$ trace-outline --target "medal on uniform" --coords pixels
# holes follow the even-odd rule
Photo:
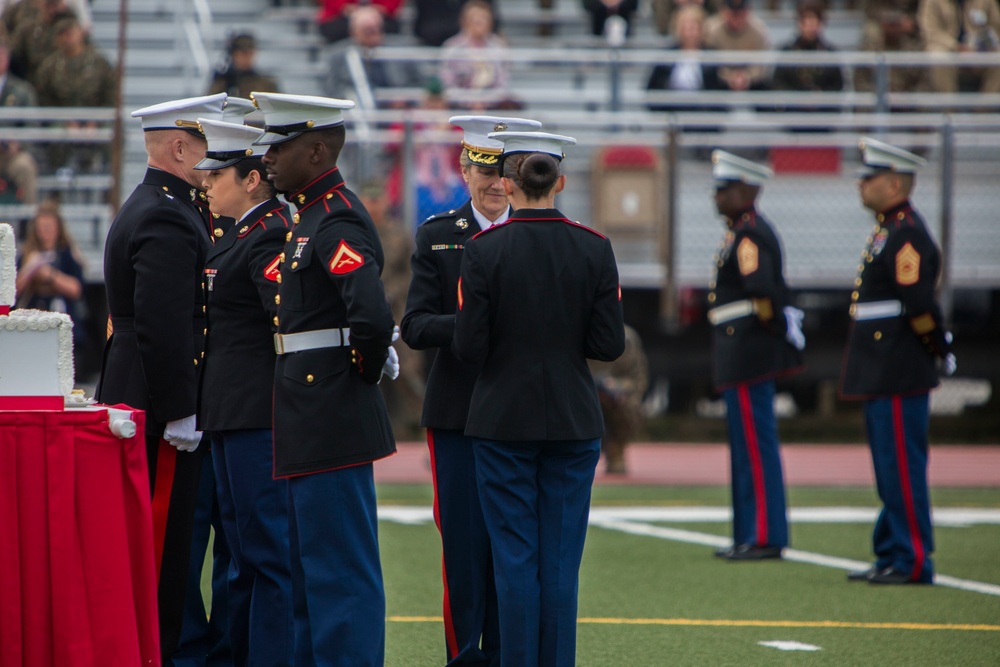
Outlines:
[[[293,259],[301,259],[303,251],[309,240],[309,237],[300,237],[296,239],[296,249],[293,255]]]
[[[215,269],[206,268],[204,271],[206,279],[206,288],[208,292],[212,292],[214,289],[214,280],[219,270]]]
[[[885,248],[888,239],[889,231],[885,228],[880,228],[875,235],[871,247],[872,248],[871,253],[874,256],[878,256]]]

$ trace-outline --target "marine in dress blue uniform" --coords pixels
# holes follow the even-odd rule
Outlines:
[[[228,585],[231,556],[222,521],[216,485],[215,465],[213,460],[210,436],[206,434],[203,439],[208,452],[203,460],[193,527],[191,556],[181,635],[174,658],[175,667],[210,667],[230,665],[234,661],[230,644]],[[232,218],[212,213],[201,181],[188,194],[197,211],[213,246],[235,222]],[[229,96],[224,103],[221,120],[237,123],[257,109],[250,100]],[[209,598],[205,598],[202,588],[201,575],[207,555],[210,559],[212,575]],[[218,539],[213,539],[211,554],[206,555],[213,528]],[[199,122],[197,130],[202,131],[204,127]],[[206,606],[210,609],[207,619],[205,613]]]
[[[347,187],[336,163],[345,138],[342,110],[353,107],[353,102],[328,98],[254,92],[254,98],[265,117],[265,135],[256,143],[270,146],[263,160],[273,184],[297,208],[280,263],[274,394],[274,475],[289,480],[290,539],[295,640],[294,665],[362,667],[384,663],[385,598],[378,550],[376,504],[372,462],[396,451],[387,411],[377,384],[388,359],[394,325],[380,279],[384,258],[375,226],[358,197]]]
[[[715,151],[712,155],[716,205],[727,226],[715,263],[716,270],[710,286],[708,318],[712,326],[714,384],[726,401],[731,463],[731,485],[734,545],[716,551],[716,555],[731,560],[779,558],[789,539],[781,458],[774,411],[775,378],[797,371],[802,364],[800,351],[805,343],[799,325],[803,314],[789,305],[789,292],[784,279],[781,244],[771,224],[756,210],[755,201],[760,188],[771,174],[768,168],[723,151]]]
[[[204,448],[197,448],[201,435],[195,428],[198,384],[204,346],[205,313],[200,277],[210,244],[208,234],[192,202],[191,193],[198,178],[192,167],[204,156],[205,140],[197,128],[198,116],[221,117],[225,94],[167,102],[135,111],[132,116],[142,119],[149,165],[144,178],[123,205],[110,226],[105,249],[104,271],[112,332],[106,345],[96,400],[106,404],[124,404],[146,411],[146,443],[154,513],[154,532],[157,543],[158,600],[161,650],[164,665],[171,665],[180,635],[191,546],[192,526]]]
[[[617,266],[609,239],[570,219],[551,206],[565,181],[558,168],[564,146],[575,140],[547,133],[501,132],[489,135],[505,142],[501,170],[504,187],[515,208],[507,222],[479,233],[465,245],[452,350],[461,362],[482,365],[472,392],[465,434],[474,439],[475,465],[484,517],[492,545],[500,617],[501,667],[567,667],[575,664],[578,575],[587,527],[591,488],[600,452],[603,420],[595,384],[586,359],[614,360],[624,351],[625,339]]]
[[[275,356],[273,337],[278,304],[279,260],[292,222],[288,207],[275,198],[260,158],[267,148],[250,146],[264,131],[236,123],[199,119],[209,145],[205,158],[195,167],[206,173],[208,202],[214,206],[236,205],[223,199],[236,199],[243,215],[226,227],[208,254],[202,282],[207,305],[206,355],[199,396],[199,427],[209,434],[223,530],[216,538],[227,541],[233,562],[228,571],[228,633],[233,665],[290,666],[292,662],[292,612],[286,479],[273,479],[272,397]],[[253,196],[242,196],[257,177]]]
[[[461,208],[429,217],[417,229],[415,250],[411,258],[412,276],[400,332],[404,341],[415,350],[436,350],[427,382],[421,424],[427,431],[435,495],[435,520],[442,538],[443,611],[447,665],[493,665],[499,657],[499,625],[490,541],[483,518],[476,479],[472,439],[464,434],[471,394],[480,366],[458,361],[451,352],[462,254],[465,243],[482,230],[507,221],[511,209],[501,185],[498,168],[503,142],[487,138],[488,133],[505,129],[526,130],[542,126],[538,121],[490,116],[455,116],[448,120],[464,130],[460,163],[472,197]]]
[[[949,375],[955,371],[955,360],[940,308],[935,299],[935,286],[941,270],[941,254],[925,223],[909,200],[918,168],[926,163],[923,158],[875,139],[861,139],[864,165],[859,186],[863,204],[875,213],[876,223],[861,256],[849,313],[853,321],[849,336],[841,381],[842,398],[864,401],[865,421],[879,496],[884,505],[874,527],[873,543],[876,560],[870,569],[848,573],[849,580],[883,584],[932,583],[935,570],[930,555],[934,548],[927,477],[929,413],[929,391],[938,384],[938,365]]]

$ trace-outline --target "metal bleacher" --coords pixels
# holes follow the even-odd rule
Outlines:
[[[140,125],[127,114],[137,108],[169,99],[204,94],[213,69],[222,61],[226,40],[234,31],[252,31],[258,40],[258,69],[276,77],[283,92],[324,95],[322,83],[331,55],[314,25],[315,1],[307,0],[129,0],[123,94],[124,159],[118,187],[124,198],[141,178],[146,164]],[[661,50],[667,39],[655,32],[648,3],[643,4],[625,48],[612,55],[603,38],[590,36],[588,19],[578,0],[558,0],[555,10],[541,10],[536,0],[505,0],[498,2],[501,28],[513,49],[511,94],[524,104],[520,114],[535,116],[557,131],[562,118],[616,118],[588,129],[564,127],[601,137],[579,147],[580,164],[587,164],[588,150],[609,138],[607,130],[620,122],[641,128],[664,120],[646,112],[646,80],[653,62],[671,57]],[[114,63],[117,57],[120,20],[118,0],[93,0],[92,42]],[[81,221],[73,230],[89,260],[89,278],[99,282],[104,235],[110,214],[95,220],[92,210],[79,209]],[[862,22],[861,10],[846,9],[835,2],[827,21],[825,36],[845,53],[856,49]],[[42,178],[47,191],[73,194],[86,203],[110,185],[110,176],[52,175]],[[767,24],[775,48],[792,38],[796,24],[792,0],[782,0],[775,10],[758,5],[757,13]],[[404,37],[400,46],[383,49],[386,58],[403,57],[421,62],[426,73],[435,72],[440,50],[408,46]],[[377,99],[394,98],[416,103],[423,95],[419,80],[411,88],[375,91]],[[875,108],[873,95],[846,92],[836,104],[841,108]],[[715,102],[734,108],[753,106],[732,93],[716,93]],[[617,106],[612,105],[609,82],[611,57],[617,59]],[[403,5],[403,33],[412,25],[412,7]],[[351,122],[364,124],[367,112],[354,114]],[[399,141],[376,133],[374,141]],[[380,124],[400,120],[376,115]],[[550,36],[540,36],[541,26],[550,26]],[[663,127],[657,127],[653,136],[662,141]],[[851,53],[843,54],[846,69]],[[76,212],[66,211],[72,222]]]

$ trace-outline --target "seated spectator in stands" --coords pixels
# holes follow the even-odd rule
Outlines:
[[[117,76],[113,67],[90,43],[76,16],[69,11],[58,16],[52,23],[57,49],[46,58],[38,68],[36,88],[40,106],[69,107],[110,107],[115,105]],[[73,158],[82,169],[104,169],[110,156],[108,144],[49,144],[50,167],[61,167]],[[98,126],[95,121],[68,121],[67,127],[78,130],[93,130]]]
[[[920,0],[918,20],[926,45],[926,51],[934,53],[976,53],[1000,51],[1000,6],[996,0],[966,0],[959,2],[951,0]],[[1000,93],[1000,65],[995,66],[955,67],[940,66],[931,68],[930,76],[933,89],[937,92],[952,93],[963,91],[990,93]]]
[[[674,91],[680,94],[711,90],[721,90],[722,86],[715,66],[701,63],[698,55],[704,48],[703,33],[704,11],[696,5],[688,5],[681,8],[677,13],[675,22],[674,41],[666,50],[671,51],[679,51],[688,56],[678,62],[655,65],[647,82],[647,91]],[[693,111],[708,110],[703,106],[677,105],[654,102],[647,105],[651,111]]]
[[[0,142],[0,203],[35,203],[37,199],[37,184],[38,166],[33,156],[22,149],[19,142],[11,139]],[[32,86],[8,71],[9,59],[9,49],[5,39],[0,36],[0,107],[31,107],[37,105],[36,95]]]
[[[83,264],[75,245],[67,232],[65,223],[55,202],[48,201],[40,204],[33,219],[29,221],[18,263],[18,270],[16,282],[17,307],[63,312],[69,315],[74,321],[74,332],[79,343],[81,333],[86,329],[82,323],[83,310],[80,301],[83,291]]]
[[[0,203],[13,204],[28,204],[37,202],[38,192],[37,188],[38,166],[33,156],[29,153],[23,150],[18,142],[14,140],[0,141]]]
[[[708,48],[719,50],[736,51],[766,51],[770,49],[770,41],[765,24],[751,11],[750,0],[723,0],[720,13],[707,19],[705,26],[705,43]],[[734,91],[765,90],[770,87],[770,77],[768,68],[762,65],[739,66],[727,65],[719,68],[719,76],[724,88]]]
[[[679,10],[687,6],[697,6],[705,12],[706,17],[715,14],[718,10],[718,0],[651,0],[652,14],[656,31],[662,35],[676,35],[675,22]]]
[[[492,10],[494,28],[499,26],[497,11],[498,5],[492,0],[411,0],[415,8],[414,25],[414,34],[424,46],[442,46],[445,41],[459,33],[461,9],[469,2],[486,2]]]
[[[880,52],[906,52],[923,50],[923,42],[910,17],[901,11],[888,9],[881,13],[878,24],[879,32],[871,34],[865,32],[860,50]],[[927,68],[919,65],[910,67],[902,66],[894,66],[889,69],[888,92],[927,92],[930,88]],[[873,67],[856,67],[854,74],[854,87],[857,92],[874,92],[876,88]]]
[[[827,66],[805,64],[797,66],[777,66],[773,79],[774,88],[779,90],[800,91],[842,91],[844,84],[843,75],[840,67],[835,65]],[[821,35],[825,19],[825,7],[822,0],[801,0],[797,7],[797,34],[791,41],[781,47],[783,51],[815,51],[832,52],[837,50]]]
[[[271,76],[257,72],[256,67],[257,46],[255,36],[250,33],[237,33],[229,37],[226,50],[227,58],[223,65],[215,72],[206,94],[213,94],[224,92],[231,96],[246,98],[254,91],[271,92],[280,92],[276,80]]]
[[[364,7],[371,7],[381,15],[384,32],[395,34],[400,32],[399,11],[403,4],[403,0],[368,0],[361,2],[353,0],[316,0],[320,7],[316,19],[320,33],[327,43],[333,43],[347,38],[350,34],[350,23],[352,14],[358,9]]]
[[[42,61],[56,50],[54,27],[54,21],[69,11],[63,0],[23,0],[11,8],[12,15],[7,18],[13,23],[10,29],[11,71],[34,86],[37,90],[39,86],[37,73]]]
[[[469,0],[462,8],[459,19],[460,32],[444,42],[443,47],[445,51],[440,72],[441,80],[447,90],[507,91],[509,79],[508,64],[502,60],[508,49],[506,40],[494,33],[493,11],[491,5],[483,0]]]
[[[618,16],[625,20],[627,27],[626,34],[631,34],[632,15],[638,10],[639,0],[582,0],[582,4],[590,17],[592,35],[601,36],[605,34],[605,23],[610,16]]]
[[[907,35],[918,36],[917,15],[919,0],[861,0],[861,7],[864,18],[861,36],[861,44],[876,43],[882,39],[882,19],[885,14],[889,13],[899,17],[900,30]]]
[[[330,60],[329,72],[324,83],[324,94],[334,98],[358,100],[358,94],[348,61],[350,50],[354,49],[358,52],[367,81],[373,92],[378,88],[421,87],[423,78],[415,63],[403,60],[378,60],[373,57],[375,49],[384,43],[383,15],[375,7],[364,6],[352,11],[350,21],[350,40],[338,44]]]
[[[37,105],[37,98],[35,88],[26,81],[9,71],[10,63],[10,50],[9,43],[4,34],[0,32],[0,106],[13,106],[28,107]]]

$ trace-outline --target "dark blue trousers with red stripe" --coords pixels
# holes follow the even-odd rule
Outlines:
[[[216,540],[225,539],[232,559],[227,575],[228,619],[228,634],[232,657],[230,663],[236,667],[281,667],[292,664],[293,640],[287,480],[273,478],[272,429],[238,429],[211,433],[211,452],[223,535],[216,533]]]
[[[892,567],[901,572],[910,574],[913,581],[929,582],[933,580],[933,566],[930,555],[934,548],[930,511],[930,502],[927,477],[929,413],[929,394],[904,397],[898,396],[868,400],[864,404],[867,430],[878,491],[883,507],[876,522],[873,534],[874,551],[877,558],[875,565],[879,568]]]
[[[773,407],[775,384],[773,380],[737,385],[723,391],[726,406],[731,458],[731,483],[734,543],[785,548],[789,544],[784,483],[779,443]]]
[[[428,428],[427,433],[435,493],[434,517],[442,539],[442,573],[444,588],[443,610],[448,667],[472,665],[486,666],[499,664],[500,632],[491,546],[483,515],[476,475],[473,439],[459,431]]]
[[[372,463],[293,477],[288,480],[289,537],[295,645],[293,665],[313,667],[382,667],[385,659],[385,593],[380,562],[377,523],[377,506]]]

